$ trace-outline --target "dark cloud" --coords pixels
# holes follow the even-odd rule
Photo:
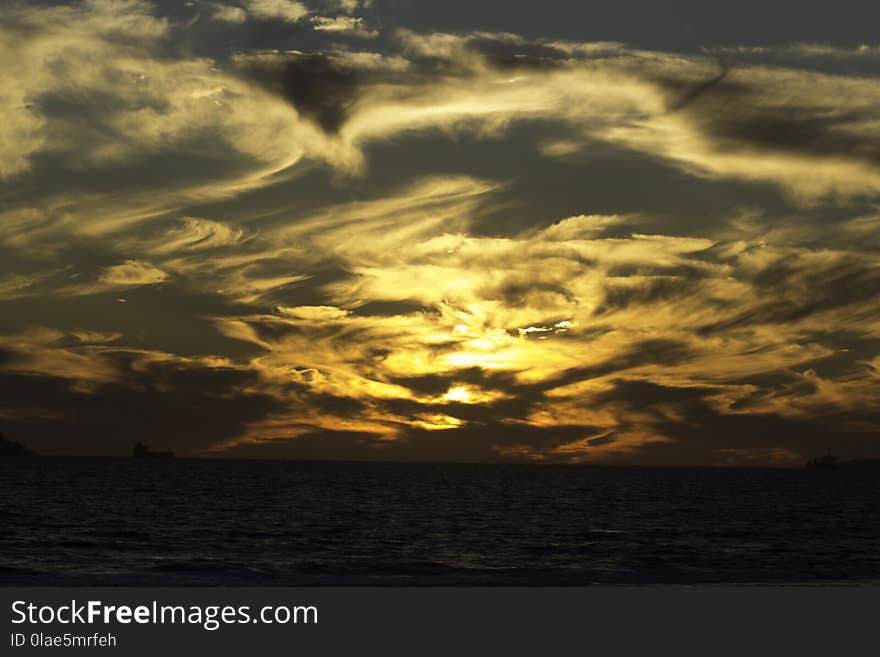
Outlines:
[[[265,88],[285,98],[303,115],[313,120],[328,133],[337,133],[348,117],[358,97],[361,86],[368,82],[365,74],[342,63],[332,56],[321,53],[303,54],[295,53],[276,57],[240,58],[238,69],[244,76]]]
[[[123,371],[123,379],[117,383],[100,383],[89,386],[66,378],[0,372],[0,427],[6,434],[19,438],[39,453],[54,454],[92,454],[127,455],[135,442],[142,441],[156,448],[171,448],[182,456],[195,454],[239,436],[249,425],[285,408],[278,400],[267,395],[242,390],[255,381],[254,374],[238,370],[158,363],[138,364]]]
[[[419,312],[429,312],[428,308],[417,301],[409,301],[405,300],[395,301],[376,300],[368,302],[358,306],[351,311],[354,316],[371,316],[376,317],[402,315],[406,315]]]
[[[586,425],[561,425],[546,427],[500,421],[492,423],[469,425],[457,430],[441,431],[410,430],[402,441],[404,448],[413,455],[420,454],[420,460],[453,461],[466,461],[529,460],[542,453],[553,459],[552,451],[570,444],[582,441],[603,432],[602,428]],[[565,460],[565,456],[557,456],[557,460]]]
[[[849,109],[845,103],[836,108],[795,95],[775,97],[767,82],[744,70],[739,73],[732,63],[723,59],[720,64],[720,72],[702,81],[695,81],[669,76],[654,79],[667,97],[667,107],[670,112],[682,112],[709,139],[713,149],[720,153],[754,151],[831,159],[842,158],[860,160],[872,166],[880,166],[880,148],[874,139],[866,138],[865,126],[876,119],[875,108],[863,105],[857,109]],[[780,80],[782,85],[791,83]]]
[[[371,63],[360,58],[357,51],[342,50],[332,51],[316,49],[309,52],[268,52],[252,54],[242,53],[233,58],[234,69],[246,79],[287,100],[303,115],[315,122],[327,133],[336,134],[355,110],[358,101],[369,87],[380,84],[394,86],[397,97],[404,99],[443,80],[468,78],[477,74],[479,62],[494,70],[544,70],[568,66],[564,53],[553,47],[535,43],[511,41],[500,35],[485,34],[472,38],[462,38],[460,45],[469,56],[463,57],[448,53],[426,51],[406,52],[406,67],[399,71],[392,64],[381,65],[381,55],[371,53],[376,59]]]
[[[523,274],[520,281],[511,276],[500,288],[493,288],[482,290],[486,298],[497,299],[513,307],[527,306],[529,297],[546,294],[557,295],[563,302],[571,302],[575,300],[571,292],[562,284],[547,282],[535,281],[533,277],[529,281],[529,275]],[[588,267],[591,263],[580,260],[581,263]]]
[[[380,435],[367,432],[319,430],[304,433],[292,439],[269,437],[263,441],[240,444],[226,451],[225,455],[230,457],[310,460],[371,460],[375,461],[396,460],[388,441],[384,441]]]
[[[492,371],[477,367],[471,367],[450,372],[440,372],[416,376],[402,377],[392,377],[390,381],[422,394],[437,395],[443,394],[451,387],[462,384],[469,384],[492,390],[509,390],[515,386],[515,375],[511,372]]]
[[[678,277],[656,277],[635,284],[629,283],[615,283],[610,280],[606,285],[604,298],[601,304],[594,310],[597,316],[635,306],[670,303],[677,299],[698,293],[702,281]]]
[[[880,417],[880,412],[870,411],[847,415],[836,412],[820,417],[796,418],[768,412],[734,413],[724,410],[709,398],[719,394],[719,389],[700,387],[682,387],[666,386],[643,380],[618,379],[614,381],[613,387],[595,398],[595,403],[613,406],[624,418],[629,410],[649,414],[655,418],[648,423],[650,430],[663,440],[642,445],[636,454],[616,456],[615,460],[641,461],[662,464],[746,464],[771,460],[772,452],[777,449],[783,461],[792,464],[832,449],[847,457],[858,457],[873,453],[875,448],[872,433],[859,429],[859,425],[874,426]]]
[[[872,260],[852,255],[829,255],[826,259],[812,258],[807,254],[799,253],[774,259],[747,279],[754,290],[756,302],[751,308],[733,316],[698,328],[699,334],[710,334],[746,326],[761,324],[775,324],[784,325],[818,316],[825,313],[846,309],[851,321],[855,319],[868,320],[880,316],[880,309],[870,302],[880,296],[880,270]]]
[[[594,365],[569,368],[556,377],[552,377],[532,387],[545,391],[586,380],[637,367],[648,365],[677,365],[693,355],[693,347],[688,343],[680,340],[661,338],[642,340],[632,345],[617,357]]]
[[[535,454],[549,451],[587,439],[602,430],[589,426],[561,426],[548,428],[512,423],[498,423],[469,426],[458,430],[432,431],[411,429],[394,441],[373,433],[329,430],[308,432],[291,439],[278,438],[240,445],[227,452],[232,456],[255,458],[265,458],[441,462],[514,462],[531,460]],[[566,457],[561,455],[554,460],[565,461]]]
[[[158,286],[145,286],[122,290],[112,290],[91,295],[53,296],[50,290],[39,290],[39,294],[0,302],[0,333],[16,333],[37,325],[64,331],[80,328],[104,332],[118,332],[122,334],[119,345],[140,349],[153,349],[185,356],[211,355],[221,353],[234,358],[241,358],[258,353],[259,348],[218,334],[212,317],[233,315],[253,310],[248,304],[232,303],[226,298],[176,281]],[[80,278],[70,278],[76,271],[67,271],[63,276],[68,284]]]
[[[632,368],[648,365],[676,365],[687,359],[692,353],[690,346],[680,341],[659,339],[641,341],[617,358],[593,366],[571,367],[558,375],[537,383],[519,383],[512,372],[495,372],[476,367],[449,373],[394,379],[395,383],[406,386],[418,393],[437,396],[458,385],[472,385],[482,390],[502,393],[501,397],[490,401],[474,404],[443,401],[427,404],[406,400],[384,401],[381,406],[388,410],[414,419],[422,415],[436,413],[447,414],[471,423],[470,428],[444,431],[444,435],[465,432],[468,436],[479,427],[492,435],[496,434],[499,426],[509,432],[512,421],[520,420],[525,423],[534,410],[548,404],[552,407],[553,402],[548,400],[547,393],[561,387],[605,376]],[[547,431],[552,432],[550,427],[545,427],[535,434],[536,439]],[[517,429],[518,435],[523,435],[523,430]],[[594,426],[591,431],[599,433]]]
[[[702,96],[712,91],[728,77],[730,66],[726,61],[719,61],[720,70],[718,74],[704,81],[696,83],[688,83],[671,79],[666,81],[665,86],[670,89],[675,90],[675,94],[668,103],[669,110],[673,112],[683,110],[698,100]],[[728,95],[733,95],[740,90],[736,87],[731,87],[725,90]]]

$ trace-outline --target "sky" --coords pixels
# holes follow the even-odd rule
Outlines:
[[[136,440],[189,457],[702,465],[795,465],[827,450],[845,458],[880,457],[880,46],[875,37],[880,8],[865,3],[647,2],[319,0],[190,1],[94,0],[70,3],[6,1],[0,18],[0,432],[46,454],[125,455]]]

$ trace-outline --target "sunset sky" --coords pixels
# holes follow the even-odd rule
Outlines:
[[[629,2],[403,2],[399,0],[241,0],[237,2],[96,0],[75,3],[5,2],[0,10],[0,431],[44,453],[123,455],[137,439],[183,456],[448,461],[512,461],[791,466],[827,450],[848,458],[880,455],[880,7],[845,1],[814,10],[795,2],[763,3]]]

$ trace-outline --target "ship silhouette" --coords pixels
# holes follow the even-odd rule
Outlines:
[[[806,466],[807,468],[827,470],[833,470],[839,467],[839,460],[829,452],[825,455],[820,457],[816,457],[807,461]]]
[[[169,458],[173,457],[173,452],[169,451],[153,451],[148,446],[138,441],[133,447],[132,458]]]
[[[16,457],[31,456],[35,453],[20,443],[6,438],[0,433],[0,457]]]

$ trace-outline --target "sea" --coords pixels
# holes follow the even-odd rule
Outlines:
[[[215,586],[271,585],[538,586],[714,584],[862,584],[880,581],[880,472],[791,469],[623,467],[553,465],[409,464],[222,460],[33,457],[0,461],[0,583],[7,585]]]

